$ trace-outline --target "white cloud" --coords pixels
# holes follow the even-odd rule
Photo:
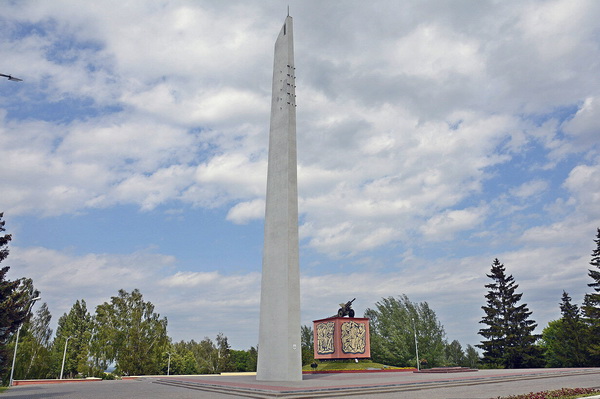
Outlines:
[[[553,299],[551,306],[536,298],[535,311],[553,312],[563,287],[580,294],[577,266],[589,251],[590,233],[599,224],[597,128],[599,90],[596,67],[600,62],[598,1],[544,1],[459,4],[442,2],[357,2],[348,8],[311,0],[291,9],[295,20],[301,236],[306,250],[323,271],[302,277],[306,309],[319,309],[302,317],[321,317],[332,312],[315,298],[324,297],[335,306],[352,295],[345,277],[329,260],[347,260],[365,303],[405,292],[414,300],[429,300],[452,320],[452,300],[469,308],[469,320],[476,322],[483,277],[496,253],[521,276],[522,287],[543,298],[542,286]],[[277,2],[106,2],[76,6],[69,0],[49,2],[17,2],[3,7],[1,50],[13,74],[25,78],[23,84],[3,86],[0,103],[1,210],[11,215],[73,215],[130,203],[146,211],[162,206],[217,208],[235,228],[245,229],[244,223],[263,217],[273,42],[285,12]],[[62,313],[89,288],[89,303],[106,300],[123,281],[157,298],[181,337],[195,337],[189,322],[212,320],[204,333],[209,336],[235,314],[235,302],[248,314],[235,327],[254,332],[259,279],[243,264],[233,276],[213,267],[178,271],[173,257],[131,250],[132,255],[96,254],[76,247],[72,253],[32,246],[12,251],[20,271],[35,276],[45,293],[65,299],[54,309]],[[560,261],[543,271],[545,254]],[[469,301],[452,293],[458,285]],[[94,287],[86,276],[102,276]],[[180,305],[193,297],[194,308]],[[468,232],[470,242],[455,240]]]
[[[424,24],[418,26],[408,35],[401,38],[393,45],[391,50],[394,57],[393,64],[399,67],[396,73],[420,76],[433,79],[447,79],[456,74],[467,75],[472,78],[484,71],[484,63],[479,50],[479,43],[473,38],[459,35],[454,31],[447,31],[438,25],[430,25]]]
[[[455,233],[463,231],[471,230],[480,225],[485,221],[485,216],[487,212],[487,208],[470,208],[472,209],[453,210],[438,214],[428,220],[426,224],[421,229],[424,235],[425,239],[435,241],[451,239]]]
[[[265,207],[265,201],[261,199],[257,199],[252,201],[242,202],[237,204],[229,210],[226,219],[233,222],[237,224],[242,224],[246,223],[251,220],[257,219],[261,219],[264,217]]]
[[[583,103],[573,118],[565,122],[562,127],[563,127],[564,131],[573,136],[578,150],[583,151],[588,150],[596,145],[600,130],[598,123],[600,119],[600,107],[597,99],[593,97],[590,97],[585,99]]]
[[[535,180],[526,182],[519,186],[510,190],[510,193],[515,196],[522,199],[527,199],[533,196],[536,196],[541,193],[548,189],[548,182],[543,180]]]
[[[26,276],[33,279],[35,287],[41,291],[44,301],[48,302],[56,319],[70,308],[77,299],[85,299],[88,303],[89,309],[93,311],[94,307],[117,293],[118,289],[122,288],[130,291],[135,288],[146,286],[161,270],[171,268],[174,264],[176,259],[172,256],[157,254],[150,251],[141,251],[125,255],[111,254],[98,254],[92,253],[81,255],[40,247],[31,247],[25,248],[11,247],[10,252],[11,274],[15,277]]]
[[[600,164],[592,165],[580,165],[575,167],[570,173],[564,185],[573,193],[573,198],[576,202],[577,206],[582,213],[587,215],[590,221],[600,217],[600,209],[597,207],[600,200]]]

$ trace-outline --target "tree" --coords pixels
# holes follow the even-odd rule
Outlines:
[[[214,374],[226,371],[232,371],[235,366],[231,358],[231,351],[226,337],[222,333],[218,333],[216,340],[216,345],[210,338],[205,337],[199,344],[192,340],[191,343],[191,349],[198,364],[200,373],[210,374]]]
[[[253,347],[251,347],[248,351],[248,357],[246,369],[250,372],[253,372],[257,370],[257,366],[258,352],[257,348]]]
[[[223,333],[219,333],[216,338],[217,344],[218,372],[232,371],[233,365],[231,359],[231,348],[228,343],[228,339]]]
[[[20,326],[29,320],[30,314],[31,300],[39,296],[39,291],[35,290],[31,279],[23,278],[11,281],[5,277],[11,267],[6,266],[0,269],[0,379],[8,383],[6,376],[9,363],[12,359],[11,349],[8,345],[9,341],[17,331]],[[0,235],[0,263],[9,255],[8,244],[12,238],[11,234]],[[5,221],[2,220],[4,214],[0,212],[0,233],[4,232]]]
[[[445,350],[446,357],[448,364],[446,365],[457,366],[463,366],[465,362],[465,354],[459,341],[454,339],[451,343],[446,345]]]
[[[434,312],[426,302],[412,303],[406,295],[402,295],[398,299],[393,297],[384,298],[375,304],[375,309],[367,309],[364,316],[370,319],[371,353],[374,361],[395,366],[416,366],[415,334],[416,332],[420,359],[425,359],[429,366],[437,366],[445,364],[444,341],[445,333]]]
[[[595,292],[591,293],[585,295],[582,308],[585,322],[589,328],[590,341],[588,343],[588,351],[594,365],[600,365],[600,228],[597,228],[597,235],[595,240],[596,246],[591,255],[590,265],[594,266],[597,269],[590,269],[588,274],[593,281],[587,285],[593,288]]]
[[[468,343],[465,353],[465,361],[464,366],[472,368],[477,368],[480,362],[480,358],[479,354],[475,348],[469,344]]]
[[[66,313],[59,318],[56,336],[53,347],[53,364],[54,374],[59,378],[62,367],[63,356],[64,358],[64,374],[73,377],[79,374],[86,376],[97,374],[91,369],[91,365],[89,361],[90,349],[90,342],[92,335],[94,326],[92,316],[87,309],[86,302],[82,299],[81,301],[77,300],[70,310],[68,314]],[[67,350],[65,355],[65,346]]]
[[[193,360],[195,367],[195,372],[205,374],[214,374],[222,372],[233,371],[255,371],[255,365],[253,370],[251,368],[251,351],[246,354],[241,351],[236,351],[231,349],[227,338],[223,333],[219,333],[214,341],[206,337],[199,343],[193,340],[186,342],[182,341],[174,345],[178,353],[185,353],[185,357]]]
[[[547,326],[543,329],[541,341],[541,346],[543,353],[546,367],[556,368],[563,367],[564,361],[562,353],[561,343],[559,339],[559,330],[562,330],[561,319],[550,321]]]
[[[111,301],[103,303],[96,308],[96,325],[93,348],[95,362],[102,364],[116,362],[116,372],[126,375],[136,375],[159,374],[168,343],[167,328],[167,319],[154,312],[154,305],[149,302],[145,302],[139,290],[135,289],[130,293],[120,289],[117,296],[111,297]]]
[[[198,373],[198,366],[196,361],[192,352],[184,341],[181,341],[177,343],[169,345],[167,352],[165,352],[163,361],[162,374],[179,375],[185,374],[186,375]],[[169,353],[171,357],[169,366]]]
[[[247,368],[248,360],[249,356],[249,352],[245,350],[231,350],[231,356],[232,362],[234,366],[234,371],[239,372],[244,372],[248,371]]]
[[[51,316],[46,303],[43,303],[30,322],[24,324],[20,336],[19,350],[17,354],[17,360],[15,364],[14,379],[25,379],[48,378],[51,374],[51,344],[52,330],[50,327]]]
[[[571,298],[564,290],[560,307],[562,316],[561,323],[560,338],[562,342],[563,353],[565,359],[563,367],[577,367],[587,365],[586,352],[587,342],[586,344],[588,334],[587,329],[580,316],[580,310],[578,306],[571,303]]]
[[[538,324],[528,318],[532,315],[526,304],[516,305],[521,299],[523,293],[514,293],[518,287],[512,275],[506,276],[504,265],[496,258],[493,262],[490,274],[485,274],[494,281],[484,286],[490,290],[485,296],[488,305],[482,307],[486,315],[479,322],[488,326],[479,330],[479,334],[485,338],[478,347],[484,350],[483,362],[489,365],[510,368],[535,367],[540,365],[540,357],[539,350],[534,344],[538,337],[532,333]]]
[[[245,372],[251,372],[256,371],[257,356],[257,352],[256,348],[252,347],[248,350],[231,350],[232,362],[234,366],[234,371]]]
[[[551,321],[543,331],[541,345],[543,349],[547,367],[578,367],[587,365],[586,346],[587,329],[580,317],[580,311],[577,305],[572,304],[570,296],[564,291],[560,305],[562,319]]]
[[[301,326],[301,338],[302,360],[302,364],[305,365],[314,362],[314,336],[312,327],[308,326]]]

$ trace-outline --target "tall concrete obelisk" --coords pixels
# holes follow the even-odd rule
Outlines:
[[[270,128],[263,258],[258,355],[257,380],[272,381],[298,381],[302,379],[301,361],[299,257],[296,134],[295,76],[293,42],[293,27],[292,18],[288,15],[275,43],[275,47]]]

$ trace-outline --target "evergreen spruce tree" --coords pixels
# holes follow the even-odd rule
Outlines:
[[[595,242],[597,247],[592,252],[590,264],[596,269],[589,269],[588,275],[592,278],[593,282],[587,285],[593,288],[596,292],[586,294],[584,298],[584,303],[582,307],[585,322],[588,326],[590,330],[588,348],[592,363],[596,366],[600,366],[600,228],[598,228]]]
[[[561,337],[565,351],[566,359],[564,367],[578,367],[587,365],[586,353],[587,339],[588,335],[586,326],[581,320],[579,307],[575,304],[571,304],[571,298],[567,293],[563,291],[562,301],[560,305],[563,328],[561,332]]]
[[[6,276],[10,268],[6,266],[0,268],[0,382],[8,383],[9,366],[13,355],[9,342],[15,338],[15,334],[20,327],[30,319],[31,300],[39,295],[39,291],[35,290],[32,279],[24,278],[11,281]],[[10,234],[0,235],[0,262],[6,259],[9,253],[8,245],[12,238]],[[0,233],[4,232],[5,221],[2,220],[4,214],[0,211]]]
[[[479,330],[479,334],[485,338],[478,347],[484,350],[483,362],[490,365],[508,368],[535,367],[540,365],[541,359],[539,350],[534,344],[538,337],[532,333],[537,325],[534,321],[529,319],[532,313],[525,304],[518,305],[523,293],[514,293],[518,287],[512,275],[505,275],[505,266],[495,259],[492,265],[491,274],[485,274],[494,281],[484,286],[490,290],[485,296],[488,305],[482,307],[485,315],[480,322],[489,326]]]

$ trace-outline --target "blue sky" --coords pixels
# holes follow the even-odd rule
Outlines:
[[[558,304],[564,289],[579,303],[588,290],[587,270],[596,230],[600,223],[599,84],[600,50],[600,2],[555,1],[453,2],[289,2],[294,27],[297,80],[298,159],[303,325],[335,313],[338,303],[355,298],[358,315],[383,297],[407,294],[412,301],[427,301],[445,327],[448,340],[458,339],[463,345],[478,343],[487,276],[496,256],[514,277],[540,329],[559,316]],[[257,343],[267,145],[274,41],[287,12],[287,1],[147,1],[86,3],[56,0],[8,2],[0,17],[0,72],[23,78],[23,82],[0,81],[0,207],[13,238],[9,259],[10,277],[32,277],[56,320],[79,299],[86,299],[90,311],[122,289],[139,289],[169,321],[169,334],[176,340],[197,340],[223,332],[234,348],[245,349]]]

